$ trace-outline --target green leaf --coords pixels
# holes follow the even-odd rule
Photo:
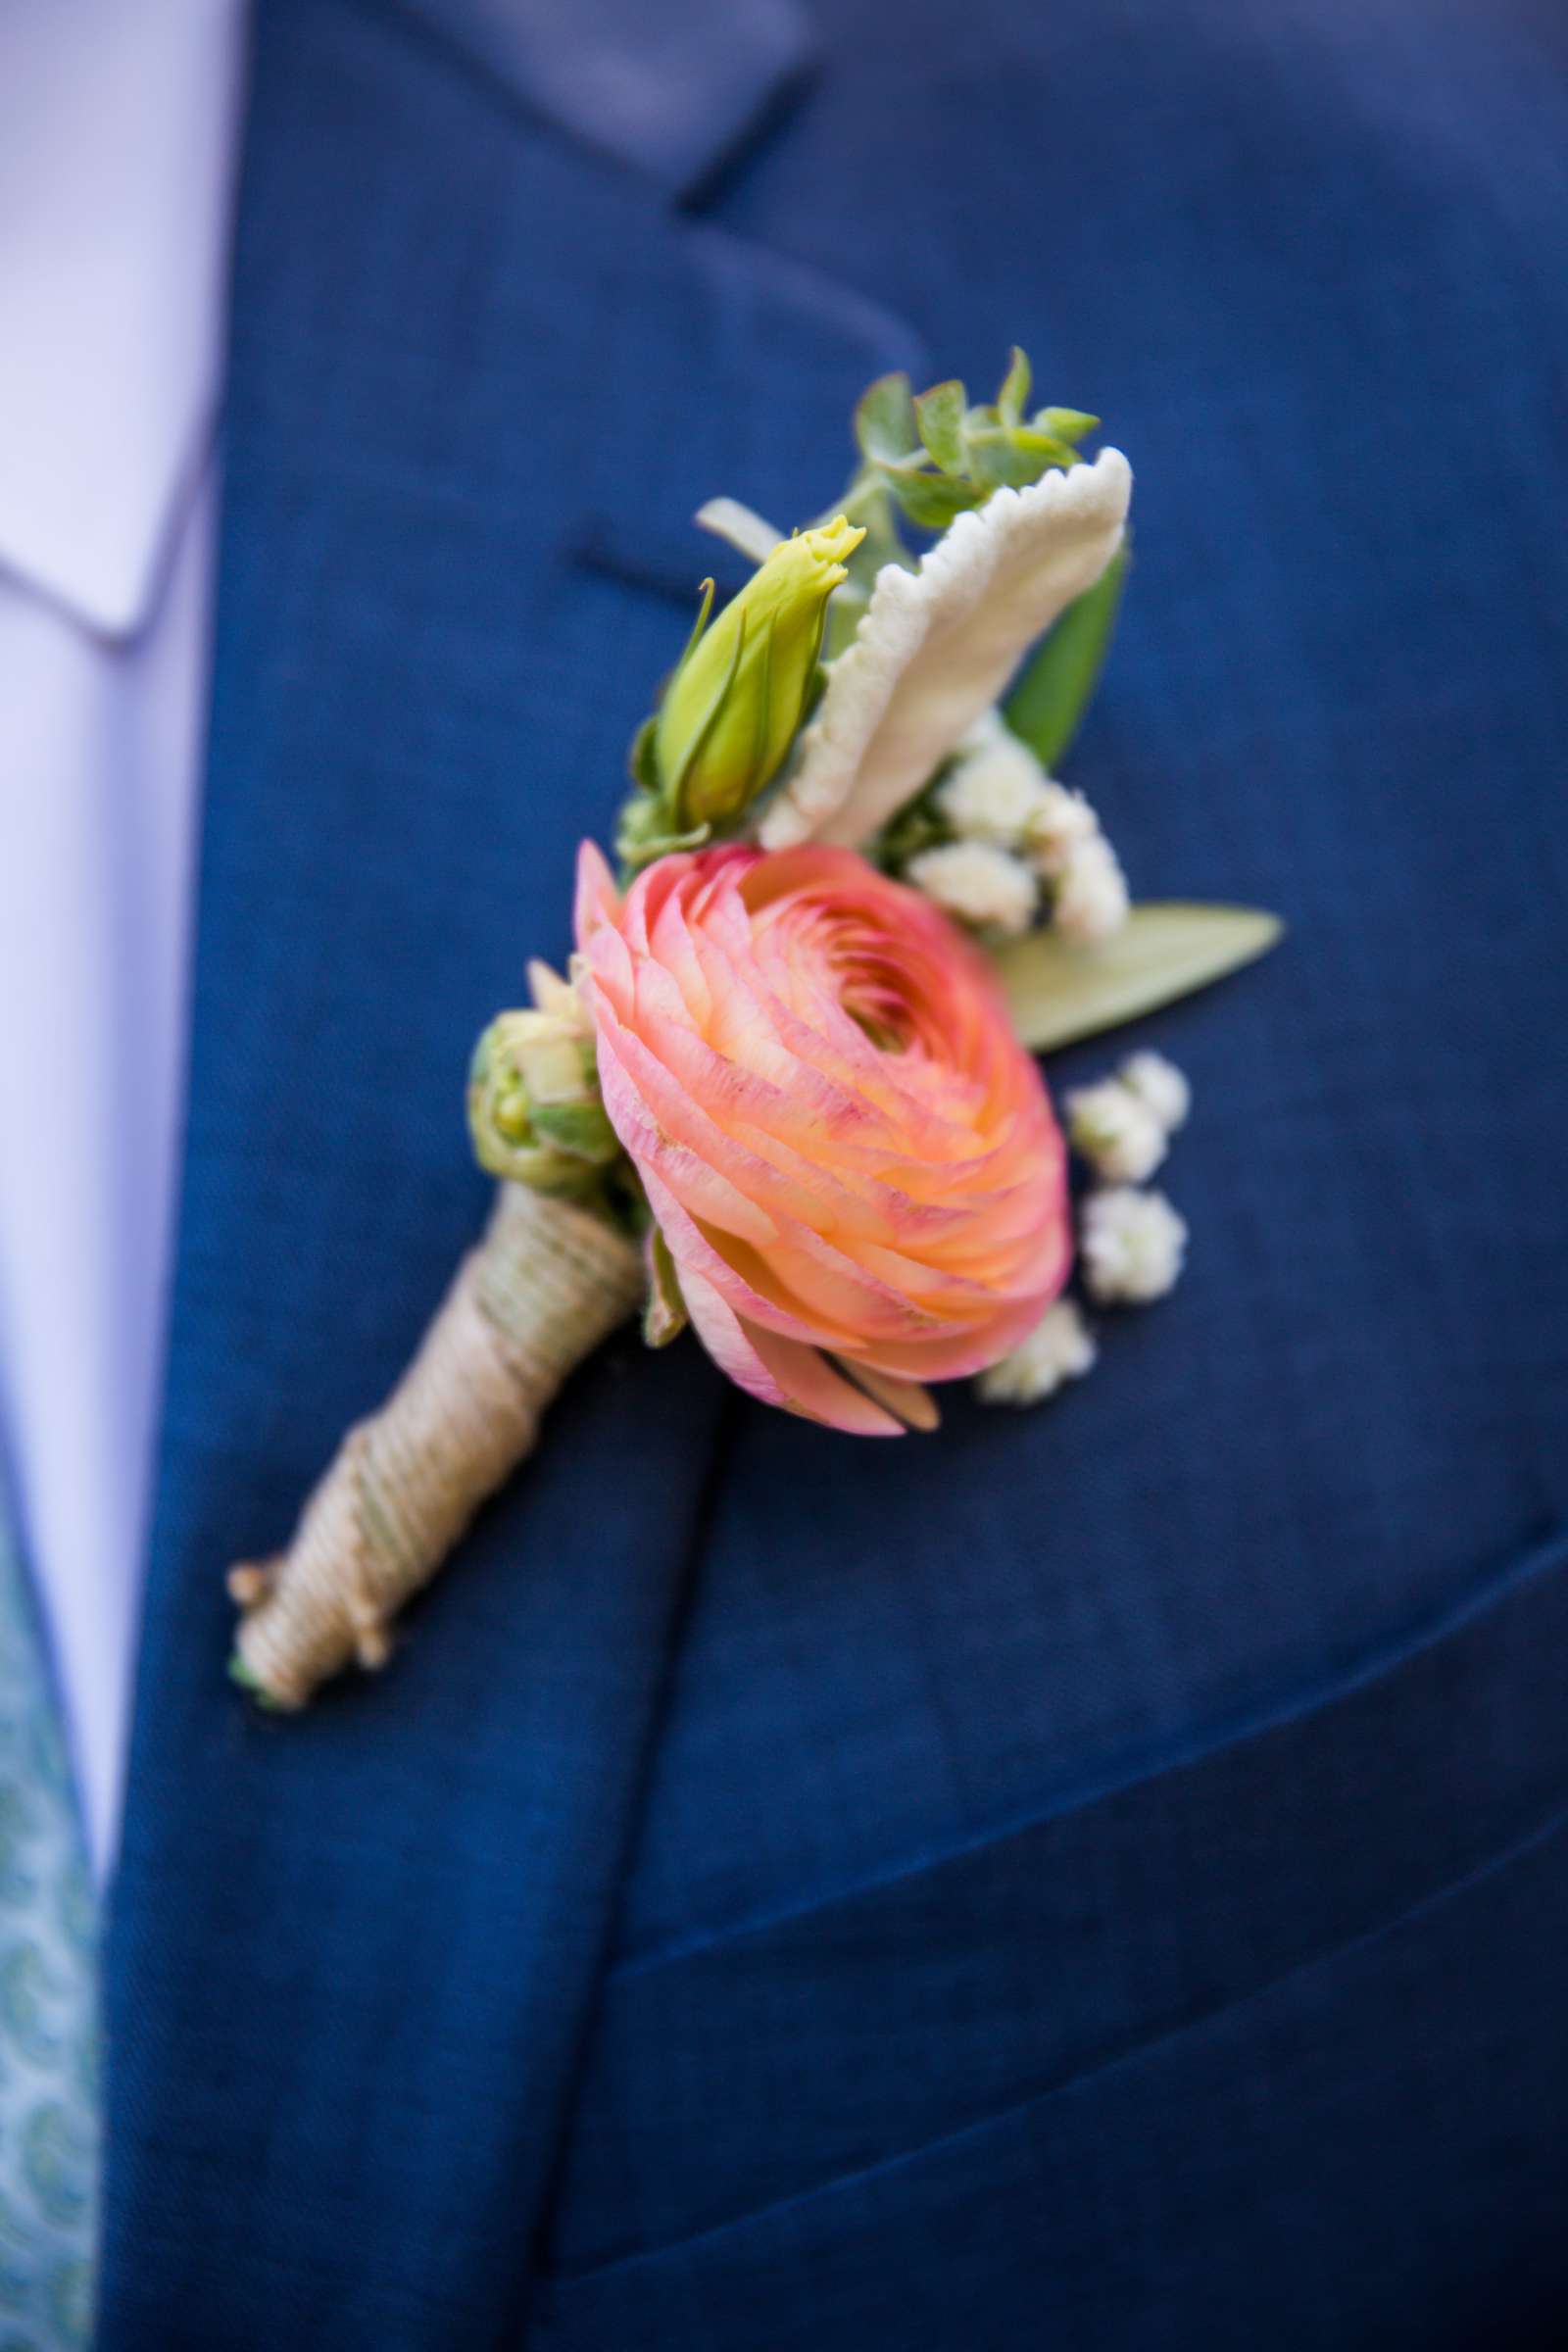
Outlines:
[[[530,1107],[531,1124],[538,1139],[570,1155],[596,1165],[608,1164],[619,1152],[618,1141],[600,1101],[554,1104],[535,1102]]]
[[[1019,420],[1031,390],[1032,372],[1027,356],[1018,346],[1012,346],[1008,368],[998,393],[996,406],[1004,422],[1014,426]]]
[[[708,626],[711,614],[715,592],[715,581],[710,576],[701,583],[699,609],[691,632],[676,667],[677,672],[690,658]]]
[[[265,1686],[237,1648],[230,1653],[227,1665],[228,1678],[253,1697],[261,1708],[268,1711],[282,1711],[281,1704]]]
[[[668,821],[658,797],[640,793],[624,804],[620,812],[614,846],[622,870],[622,887],[646,865],[668,854],[705,847],[712,835],[712,826],[706,822],[681,833],[669,831]]]
[[[1097,583],[1069,605],[1027,663],[1004,710],[1006,720],[1049,772],[1054,771],[1076,733],[1095,691],[1111,637],[1130,557],[1125,540]]]
[[[976,427],[971,424],[964,437],[972,476],[990,488],[1008,486],[1021,487],[1031,484],[1053,466],[1067,469],[1078,462],[1076,452],[1064,442],[1024,427]]]
[[[927,473],[913,467],[882,467],[882,472],[905,514],[918,528],[938,531],[946,528],[957,514],[981,506],[987,494],[985,489],[946,475]]]
[[[1135,906],[1122,929],[1099,948],[1073,948],[1049,927],[1000,948],[994,956],[1018,1036],[1033,1052],[1046,1053],[1129,1021],[1207,986],[1266,953],[1282,935],[1283,925],[1275,915],[1247,907],[1153,902]]]
[[[917,427],[922,444],[945,474],[959,474],[964,466],[962,424],[967,406],[965,387],[956,379],[948,379],[915,398],[913,405]]]
[[[628,776],[638,789],[651,793],[658,791],[659,781],[655,745],[658,727],[657,711],[644,720],[634,736],[628,752]]]
[[[687,1325],[688,1311],[679,1285],[678,1273],[662,1231],[656,1224],[651,1227],[644,1250],[649,1281],[644,1312],[643,1337],[649,1348],[661,1348],[676,1338]]]
[[[1041,409],[1032,420],[1038,430],[1074,444],[1097,428],[1102,420],[1098,416],[1068,408],[1052,406]]]
[[[861,396],[854,415],[855,437],[863,457],[874,464],[898,464],[908,458],[917,446],[918,434],[909,377],[901,371],[878,377]]]

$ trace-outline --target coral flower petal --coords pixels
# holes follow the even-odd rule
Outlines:
[[[923,1384],[988,1368],[1033,1328],[1064,1281],[1070,1256],[1064,1150],[1037,1065],[1016,1041],[989,963],[932,906],[845,848],[810,844],[770,854],[738,846],[659,859],[620,898],[599,854],[585,847],[579,865],[577,927],[606,1111],[640,1174],[698,1334],[721,1369],[756,1397],[849,1432],[886,1436],[935,1423]]]

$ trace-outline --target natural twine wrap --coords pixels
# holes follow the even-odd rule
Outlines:
[[[484,1240],[466,1257],[406,1373],[380,1411],[352,1429],[307,1503],[289,1549],[267,1563],[234,1567],[227,1582],[242,1613],[234,1671],[267,1701],[283,1709],[303,1706],[320,1683],[355,1658],[365,1668],[379,1668],[390,1654],[389,1623],[406,1601],[433,1577],[479,1507],[533,1449],[541,1417],[570,1373],[636,1306],[645,1284],[637,1249],[610,1224],[571,1202],[503,1182]]]

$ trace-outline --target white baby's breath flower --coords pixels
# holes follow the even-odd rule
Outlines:
[[[971,926],[1014,936],[1028,929],[1038,908],[1038,887],[1028,867],[1007,852],[981,841],[960,841],[924,851],[909,861],[905,877],[952,915]]]
[[[937,791],[937,808],[958,838],[985,841],[1005,849],[1016,849],[1029,837],[1033,824],[1050,806],[1051,787],[1031,751],[993,710],[966,737],[953,770]]]
[[[1064,936],[1075,945],[1090,946],[1111,936],[1124,924],[1129,908],[1127,885],[1116,854],[1102,834],[1097,833],[1070,852],[1060,877],[1054,906],[1054,920]]]
[[[802,737],[798,763],[761,821],[763,847],[784,848],[808,839],[854,847],[865,841],[920,790],[970,726],[995,703],[1026,648],[1102,574],[1121,542],[1132,480],[1122,454],[1107,448],[1093,463],[1047,473],[1027,487],[999,489],[981,508],[959,514],[913,570],[892,563],[880,568],[854,642],[830,665],[822,700]]]
[[[1142,1182],[1159,1166],[1167,1151],[1166,1130],[1149,1103],[1118,1076],[1068,1093],[1065,1102],[1071,1145],[1102,1179],[1117,1184]]]
[[[1192,1091],[1185,1074],[1166,1057],[1152,1051],[1143,1051],[1125,1058],[1117,1072],[1122,1084],[1140,1098],[1169,1136],[1184,1124],[1191,1110]]]
[[[1083,795],[1048,777],[1026,826],[1025,847],[1039,872],[1048,879],[1060,878],[1073,856],[1087,843],[1100,837],[1100,823],[1095,811]]]
[[[1077,1304],[1069,1299],[1060,1299],[1049,1308],[1039,1325],[1022,1343],[976,1380],[976,1389],[983,1402],[1028,1406],[1054,1394],[1066,1381],[1086,1375],[1097,1359],[1096,1346]]]
[[[1188,1234],[1186,1222],[1161,1193],[1119,1186],[1091,1194],[1083,1206],[1079,1245],[1086,1282],[1093,1297],[1102,1303],[1145,1303],[1169,1293],[1182,1269]]]

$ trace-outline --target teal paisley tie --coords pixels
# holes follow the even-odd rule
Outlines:
[[[0,2352],[58,2352],[87,2344],[90,2331],[98,2141],[95,1911],[70,1771],[24,1563],[0,1495]]]

